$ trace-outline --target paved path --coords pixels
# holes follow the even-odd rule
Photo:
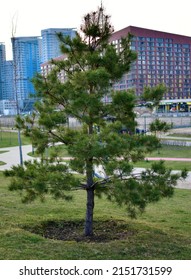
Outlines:
[[[144,159],[147,160],[157,160],[172,161],[180,161],[187,162],[191,162],[191,158],[171,158],[167,157],[169,158],[163,157],[148,157]]]
[[[6,163],[5,165],[0,166],[0,171],[1,171],[12,168],[11,167],[11,166],[20,164],[19,149],[19,147],[9,147],[5,148],[0,148],[0,151],[7,151],[4,153],[0,153],[0,161],[2,161]],[[191,189],[191,172],[188,172],[188,177],[183,181],[179,180],[177,188]],[[22,148],[23,158],[24,162],[26,160],[32,160],[35,158],[28,156],[28,153],[32,151],[32,146],[30,145],[23,145]],[[162,160],[185,161],[191,161],[191,159],[189,158],[163,158],[157,157],[159,158],[148,158],[148,160],[157,160],[164,159]],[[136,168],[136,170],[144,170],[141,168]],[[177,172],[179,171],[175,171],[173,172]]]
[[[3,151],[8,151],[4,153],[0,153],[0,161],[2,161],[6,163],[5,165],[1,165],[0,167],[0,171],[1,171],[12,168],[11,167],[11,166],[20,164],[20,159],[19,148],[17,145],[16,147],[12,147],[0,148],[0,152]],[[28,157],[28,153],[32,151],[32,146],[30,145],[24,145],[22,146],[23,160],[33,160],[33,158],[29,156]]]

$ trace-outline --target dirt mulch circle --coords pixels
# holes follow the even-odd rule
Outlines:
[[[123,221],[110,220],[106,221],[94,221],[94,235],[90,237],[86,237],[83,233],[84,229],[84,221],[49,221],[30,227],[32,226],[25,226],[21,227],[28,231],[42,236],[49,239],[68,241],[85,242],[109,242],[115,240],[124,240],[131,236],[135,234],[135,231],[131,230],[128,225]]]

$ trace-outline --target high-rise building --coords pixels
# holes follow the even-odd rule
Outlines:
[[[5,91],[4,98],[2,99],[10,100],[14,100],[14,75],[13,60],[7,60],[5,63]]]
[[[6,58],[5,47],[4,43],[0,43],[0,100],[4,99],[5,89],[5,64]]]
[[[120,50],[120,42],[122,37],[126,37],[129,32],[134,36],[131,43],[131,49],[138,53],[137,60],[132,64],[130,72],[123,76],[123,77],[119,82],[114,85],[115,89],[120,90],[133,88],[138,97],[141,95],[145,86],[150,86],[152,87],[160,83],[166,84],[167,91],[164,97],[165,100],[189,100],[191,97],[191,37],[147,29],[131,26],[130,26],[113,33],[111,40],[116,46],[117,49]]]
[[[42,37],[41,46],[41,54],[42,58],[41,62],[44,63],[49,61],[54,58],[61,56],[62,54],[60,50],[60,44],[59,40],[57,36],[57,33],[62,33],[64,37],[65,36],[68,36],[72,38],[76,36],[76,29],[74,28],[48,28],[50,29],[45,29],[41,31],[41,39]]]
[[[54,68],[54,64],[53,64],[49,61],[47,62],[46,62],[42,64],[41,65],[41,74],[45,77],[47,77],[48,73],[49,75],[50,73],[53,69]],[[66,72],[63,70],[61,70],[58,75],[59,80],[63,83],[66,81],[67,77]],[[55,58],[54,60],[57,61],[66,60],[67,58],[67,56],[66,55],[62,55],[60,56]]]
[[[10,39],[12,40],[13,60],[14,83],[14,96],[16,100],[26,100],[30,98],[30,94],[34,94],[35,92],[31,79],[34,77],[37,72],[40,72],[40,67],[39,44],[39,37],[17,37]]]

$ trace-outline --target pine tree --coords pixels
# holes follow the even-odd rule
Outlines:
[[[139,211],[143,211],[148,203],[158,201],[161,197],[173,196],[173,187],[176,183],[178,178],[186,174],[171,174],[171,170],[166,170],[162,162],[155,163],[151,168],[139,174],[134,171],[133,164],[143,159],[146,153],[158,147],[158,139],[154,136],[134,134],[136,123],[134,109],[136,98],[132,90],[116,92],[112,89],[112,85],[128,72],[132,63],[136,60],[137,56],[130,48],[132,35],[122,38],[120,51],[116,51],[115,47],[110,41],[113,30],[109,16],[105,14],[103,7],[99,7],[97,11],[89,13],[84,17],[81,28],[75,38],[63,37],[62,34],[58,34],[64,58],[60,60],[52,60],[53,69],[47,77],[40,75],[34,78],[34,85],[41,101],[35,106],[38,112],[36,120],[28,118],[24,123],[22,119],[17,119],[25,128],[26,132],[30,137],[39,154],[43,154],[50,144],[54,145],[59,142],[65,145],[71,157],[68,165],[62,163],[59,153],[48,157],[43,157],[42,161],[25,162],[24,166],[14,166],[11,171],[6,171],[5,174],[14,177],[9,189],[22,191],[24,202],[31,201],[39,197],[44,200],[46,194],[51,194],[56,198],[71,199],[71,189],[81,189],[87,192],[87,200],[84,235],[91,236],[93,232],[94,196],[104,194],[108,199],[121,205],[125,205],[131,217],[135,217]],[[159,86],[149,95],[147,88],[147,98],[158,100],[165,88]],[[68,120],[71,116],[81,123],[79,129],[73,129],[68,124]],[[96,170],[99,166],[103,170],[103,175],[96,176]],[[64,83],[59,79],[60,73],[64,73],[67,77]],[[104,102],[107,96],[112,102]],[[75,175],[73,171],[78,172],[82,177]]]

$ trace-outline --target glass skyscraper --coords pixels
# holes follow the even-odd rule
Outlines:
[[[13,60],[7,60],[5,63],[5,95],[3,99],[12,100],[14,100],[14,75]]]
[[[72,38],[75,37],[76,33],[76,29],[74,28],[48,28],[50,29],[45,29],[41,31],[41,36],[42,40],[41,45],[41,54],[42,58],[41,62],[43,63],[47,62],[52,59],[58,57],[62,54],[60,50],[60,43],[57,36],[57,33],[62,33],[64,37],[65,36],[68,36]]]
[[[13,60],[14,83],[14,91],[15,99],[18,100],[25,100],[30,98],[30,94],[34,94],[35,92],[31,79],[34,77],[37,72],[40,72],[40,62],[39,41],[39,37],[16,37],[11,39],[12,40]]]
[[[5,97],[5,66],[6,58],[5,47],[4,43],[0,43],[0,100],[4,99]]]
[[[41,36],[25,37],[15,37],[11,38],[12,45],[13,59],[12,61],[6,61],[5,46],[3,43],[0,43],[0,100],[4,100],[11,104],[15,102],[19,104],[19,108],[24,111],[29,111],[33,108],[34,98],[30,98],[33,93],[35,98],[35,91],[31,80],[35,75],[36,73],[41,72],[41,64],[49,61],[60,56],[61,54],[60,50],[60,46],[58,38],[56,34],[61,33],[65,36],[70,36],[72,39],[76,34],[76,28],[50,28],[41,31]]]

